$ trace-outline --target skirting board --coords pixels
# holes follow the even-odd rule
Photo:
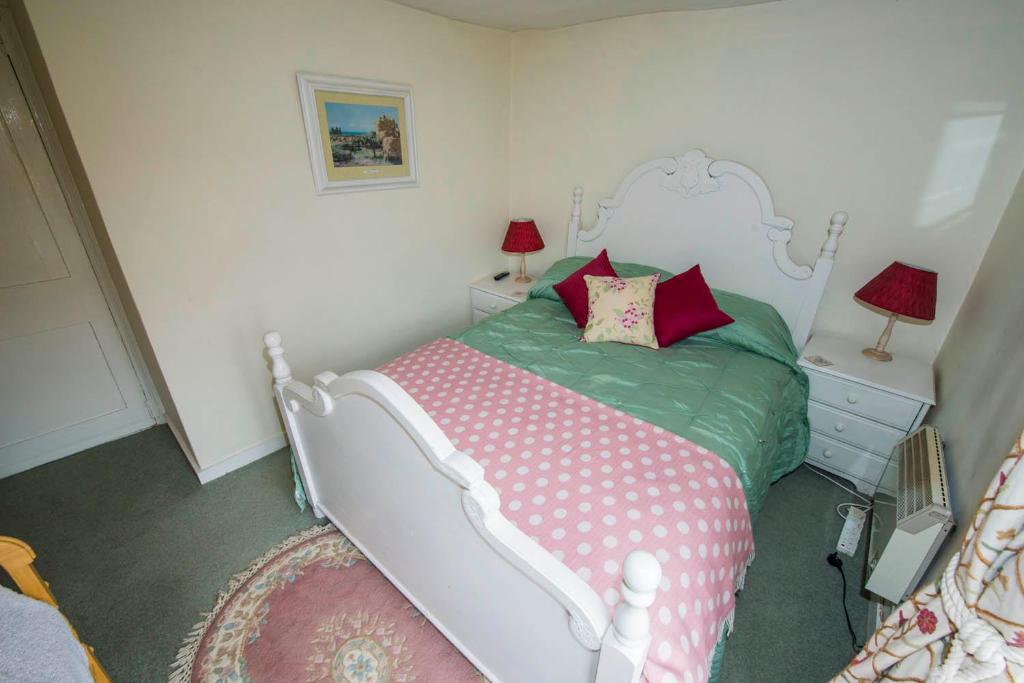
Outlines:
[[[76,454],[82,451],[144,430],[154,425],[154,419],[147,418],[107,431],[92,435],[62,446],[56,450],[37,454],[31,457],[26,457],[15,462],[6,462],[0,463],[0,479],[25,471],[56,460]]]
[[[253,445],[208,467],[200,467],[194,455],[186,451],[185,455],[188,459],[188,464],[193,466],[200,483],[208,483],[228,473],[255,462],[261,458],[277,451],[281,451],[289,443],[284,434],[278,434]],[[178,442],[182,442],[179,437]]]

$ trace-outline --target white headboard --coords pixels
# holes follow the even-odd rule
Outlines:
[[[656,159],[637,167],[624,179],[614,197],[599,202],[597,223],[587,229],[580,226],[583,188],[575,188],[568,234],[567,256],[594,256],[606,248],[613,261],[640,263],[679,273],[699,263],[709,286],[761,300],[775,307],[789,326],[799,351],[805,344],[833,264],[839,238],[848,219],[845,211],[832,214],[828,235],[814,267],[794,263],[787,252],[793,225],[792,220],[775,215],[773,202],[766,184],[753,170],[733,161],[709,159],[702,150],[692,150],[681,156]]]

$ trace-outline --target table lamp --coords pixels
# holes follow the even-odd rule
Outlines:
[[[517,218],[510,221],[501,249],[505,253],[520,255],[520,274],[513,280],[518,283],[528,283],[533,280],[527,274],[526,269],[525,254],[534,253],[543,249],[545,245],[534,220],[529,218]]]
[[[855,293],[854,299],[871,309],[889,316],[888,322],[874,347],[862,349],[863,355],[878,361],[887,362],[892,360],[892,354],[885,350],[897,319],[918,324],[927,324],[934,320],[936,300],[937,272],[900,262],[894,262]]]

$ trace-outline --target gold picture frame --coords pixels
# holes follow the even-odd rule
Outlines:
[[[416,186],[418,182],[416,166],[413,119],[412,91],[410,85],[299,72],[297,78],[315,186],[317,194]]]

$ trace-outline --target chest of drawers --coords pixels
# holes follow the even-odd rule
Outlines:
[[[860,354],[863,345],[835,337],[814,336],[804,350],[798,363],[807,373],[810,381],[809,420],[812,431],[807,461],[851,481],[863,493],[872,495],[895,443],[920,425],[928,409],[935,403],[934,378],[931,366],[916,360],[898,355],[889,363],[878,362]],[[821,358],[831,364],[821,364]]]
[[[531,284],[514,283],[514,276],[510,275],[497,282],[490,275],[470,284],[469,288],[472,322],[475,323],[489,316],[509,308],[526,300]]]

